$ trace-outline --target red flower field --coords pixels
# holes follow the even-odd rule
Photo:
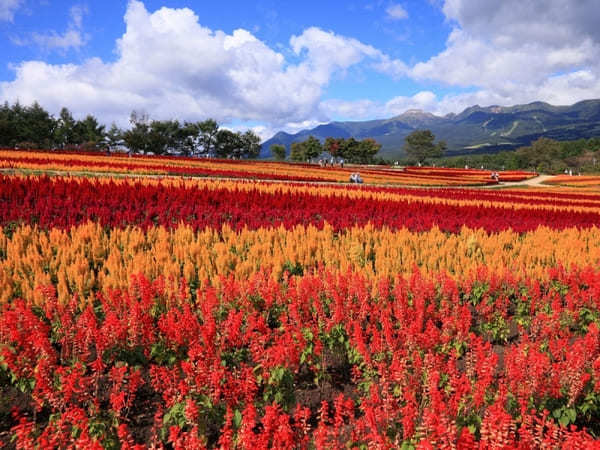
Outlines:
[[[600,195],[592,191],[440,189],[219,180],[1,175],[0,180],[0,444],[22,448],[459,448],[598,448],[600,425]]]

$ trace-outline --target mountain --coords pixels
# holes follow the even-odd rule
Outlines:
[[[304,140],[311,135],[323,140],[327,137],[337,137],[363,139],[369,137],[376,139],[382,146],[380,156],[390,158],[403,156],[404,138],[416,129],[430,129],[438,140],[445,140],[448,145],[448,154],[488,153],[517,148],[529,144],[541,136],[559,140],[572,140],[600,136],[600,99],[582,101],[569,106],[556,106],[540,102],[505,107],[496,105],[484,107],[476,105],[467,108],[459,114],[449,114],[445,116],[439,116],[419,110],[412,109],[390,119],[363,121],[332,122],[293,134],[279,132],[263,143],[260,157],[270,157],[269,147],[273,144],[284,144],[288,150],[291,143]]]

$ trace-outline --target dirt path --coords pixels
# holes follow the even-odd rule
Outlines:
[[[493,185],[481,186],[484,188],[492,188],[515,187],[557,187],[552,185],[543,184],[543,182],[553,177],[552,175],[540,175],[523,181],[515,182],[501,182],[497,185]]]

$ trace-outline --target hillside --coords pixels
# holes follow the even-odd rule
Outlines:
[[[269,147],[273,144],[284,144],[288,149],[292,142],[305,140],[310,134],[322,140],[328,137],[354,137],[358,139],[372,137],[382,144],[380,156],[390,158],[403,156],[404,137],[416,129],[430,129],[438,139],[447,141],[449,154],[489,153],[516,148],[529,144],[541,136],[559,140],[570,140],[600,136],[600,99],[582,101],[570,106],[556,106],[541,102],[506,107],[496,106],[481,107],[477,105],[468,108],[459,114],[449,114],[445,116],[438,116],[418,110],[409,110],[402,114],[388,119],[364,121],[332,122],[293,134],[279,132],[263,143],[260,157],[270,157]]]

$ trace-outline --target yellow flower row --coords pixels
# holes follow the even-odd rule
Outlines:
[[[523,234],[507,231],[490,235],[484,232],[464,228],[460,233],[448,235],[436,229],[420,233],[401,230],[376,229],[370,226],[352,228],[336,233],[328,226],[322,229],[299,226],[291,230],[280,228],[234,231],[225,226],[220,230],[193,231],[189,226],[182,225],[170,231],[158,226],[145,231],[135,228],[107,230],[98,224],[89,223],[65,231],[54,229],[43,231],[27,225],[18,227],[11,233],[0,228],[0,303],[19,296],[43,302],[43,296],[37,287],[55,284],[60,299],[64,301],[75,294],[85,301],[97,290],[126,288],[132,275],[141,273],[153,280],[163,275],[172,293],[179,289],[179,280],[183,277],[193,290],[207,280],[217,285],[224,275],[246,280],[251,274],[264,270],[279,280],[286,269],[313,270],[319,266],[342,271],[355,269],[371,278],[411,273],[416,266],[425,273],[447,272],[456,279],[466,279],[484,266],[490,273],[501,274],[510,271],[517,278],[523,276],[543,278],[545,268],[561,265],[567,267],[600,266],[600,229],[569,229],[558,231],[542,228]]]

